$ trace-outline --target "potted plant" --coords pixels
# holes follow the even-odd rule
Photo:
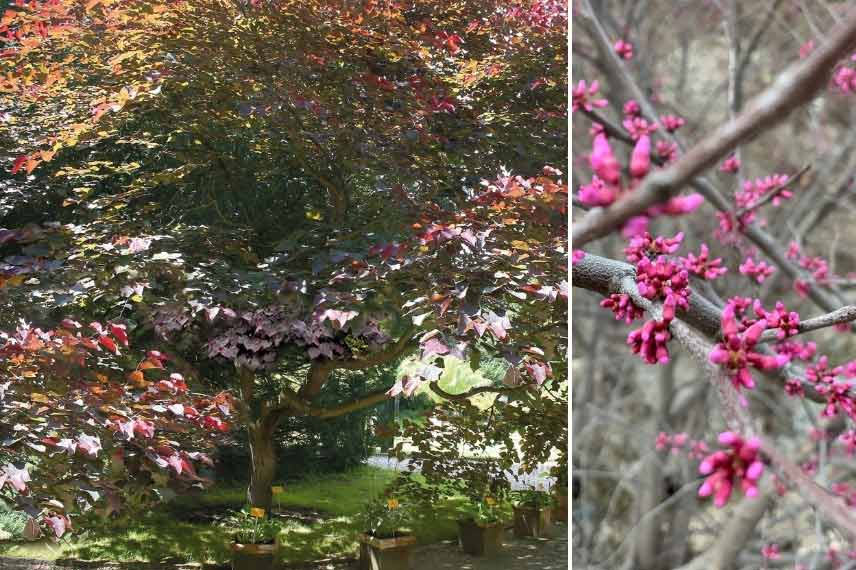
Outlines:
[[[514,534],[518,537],[530,537],[541,538],[548,535],[551,523],[551,509],[552,501],[548,493],[542,490],[524,490],[514,492]]]
[[[264,509],[253,507],[245,507],[242,511],[234,512],[224,520],[223,525],[233,536],[230,548],[232,555],[232,570],[273,570],[276,566],[276,562],[278,546],[277,541],[280,526],[277,522],[267,519]]]
[[[357,538],[360,544],[360,570],[410,570],[412,548],[416,543],[416,539],[405,526],[408,515],[407,509],[403,508],[398,499],[390,496],[371,501],[363,511],[362,521],[366,531]]]
[[[460,516],[458,523],[460,545],[466,553],[476,556],[492,556],[496,554],[502,549],[505,530],[505,523],[510,517],[508,502],[502,497],[488,495],[475,499],[471,499],[459,507],[458,512]]]

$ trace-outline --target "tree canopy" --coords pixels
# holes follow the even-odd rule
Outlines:
[[[0,178],[2,223],[2,326],[12,330],[21,320],[57,332],[53,339],[79,338],[62,322],[108,322],[83,344],[100,359],[109,352],[122,386],[120,398],[155,397],[144,363],[168,365],[195,390],[224,397],[235,406],[217,415],[209,395],[200,406],[201,427],[216,431],[230,421],[247,428],[255,461],[249,501],[270,505],[271,438],[282,417],[295,416],[334,417],[437,382],[443,357],[452,355],[476,365],[483,354],[505,359],[510,370],[495,391],[533,390],[564,379],[567,308],[567,186],[563,178],[567,153],[567,8],[560,2],[533,0],[518,3],[466,0],[387,2],[189,0],[175,3],[55,0],[14,3],[0,19],[0,141],[8,172]],[[363,397],[332,405],[316,403],[331,375],[392,364],[412,353],[421,360],[412,374]],[[36,407],[27,417],[59,438],[63,429]],[[109,416],[90,408],[95,424],[106,427]],[[202,430],[192,438],[196,445],[211,439]],[[144,355],[153,349],[167,356],[160,360]],[[22,489],[4,486],[11,497]]]

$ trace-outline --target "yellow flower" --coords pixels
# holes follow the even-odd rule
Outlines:
[[[272,488],[272,492],[275,493],[283,493],[285,492],[285,488],[282,486],[273,486]]]
[[[490,506],[496,505],[496,501],[493,497],[487,496],[485,498],[486,505],[487,504]]]
[[[265,511],[263,508],[253,507],[250,510],[250,516],[256,518],[261,518],[265,516]]]
[[[390,510],[394,510],[398,508],[399,506],[399,502],[398,500],[394,498],[390,498],[387,502],[387,506]]]

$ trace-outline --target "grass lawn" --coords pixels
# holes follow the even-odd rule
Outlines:
[[[220,488],[182,498],[145,515],[135,517],[125,522],[110,521],[92,525],[60,542],[0,543],[0,555],[45,559],[72,558],[82,560],[208,562],[225,562],[229,556],[226,546],[229,537],[213,523],[182,522],[183,514],[200,510],[207,512],[241,508],[245,501],[245,488]],[[364,466],[342,474],[320,476],[287,485],[284,493],[275,496],[274,504],[285,509],[312,509],[325,517],[316,523],[288,519],[280,536],[283,559],[289,562],[310,561],[333,557],[354,556],[357,551],[356,535],[364,530],[353,520],[369,499],[381,493],[396,475],[393,471]],[[455,499],[449,499],[436,507],[434,511],[414,525],[415,534],[422,544],[454,538],[456,534]]]

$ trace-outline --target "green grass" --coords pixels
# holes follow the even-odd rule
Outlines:
[[[0,543],[0,555],[45,559],[70,558],[82,560],[206,562],[225,562],[229,557],[226,545],[229,538],[223,530],[210,523],[181,522],[181,516],[189,511],[202,510],[223,513],[230,509],[240,508],[245,503],[245,488],[221,488],[183,497],[144,516],[136,516],[123,523],[114,521],[96,523],[60,542]],[[296,520],[287,521],[280,536],[281,551],[284,561],[303,562],[333,557],[354,556],[357,551],[356,537],[362,531],[355,519],[369,499],[380,494],[396,475],[393,471],[364,466],[342,474],[321,476],[286,485],[285,492],[275,496],[274,505],[283,509],[313,509],[325,517],[319,522],[307,523]],[[423,545],[456,537],[455,512],[456,499],[448,499],[424,514],[413,526],[414,533]]]

